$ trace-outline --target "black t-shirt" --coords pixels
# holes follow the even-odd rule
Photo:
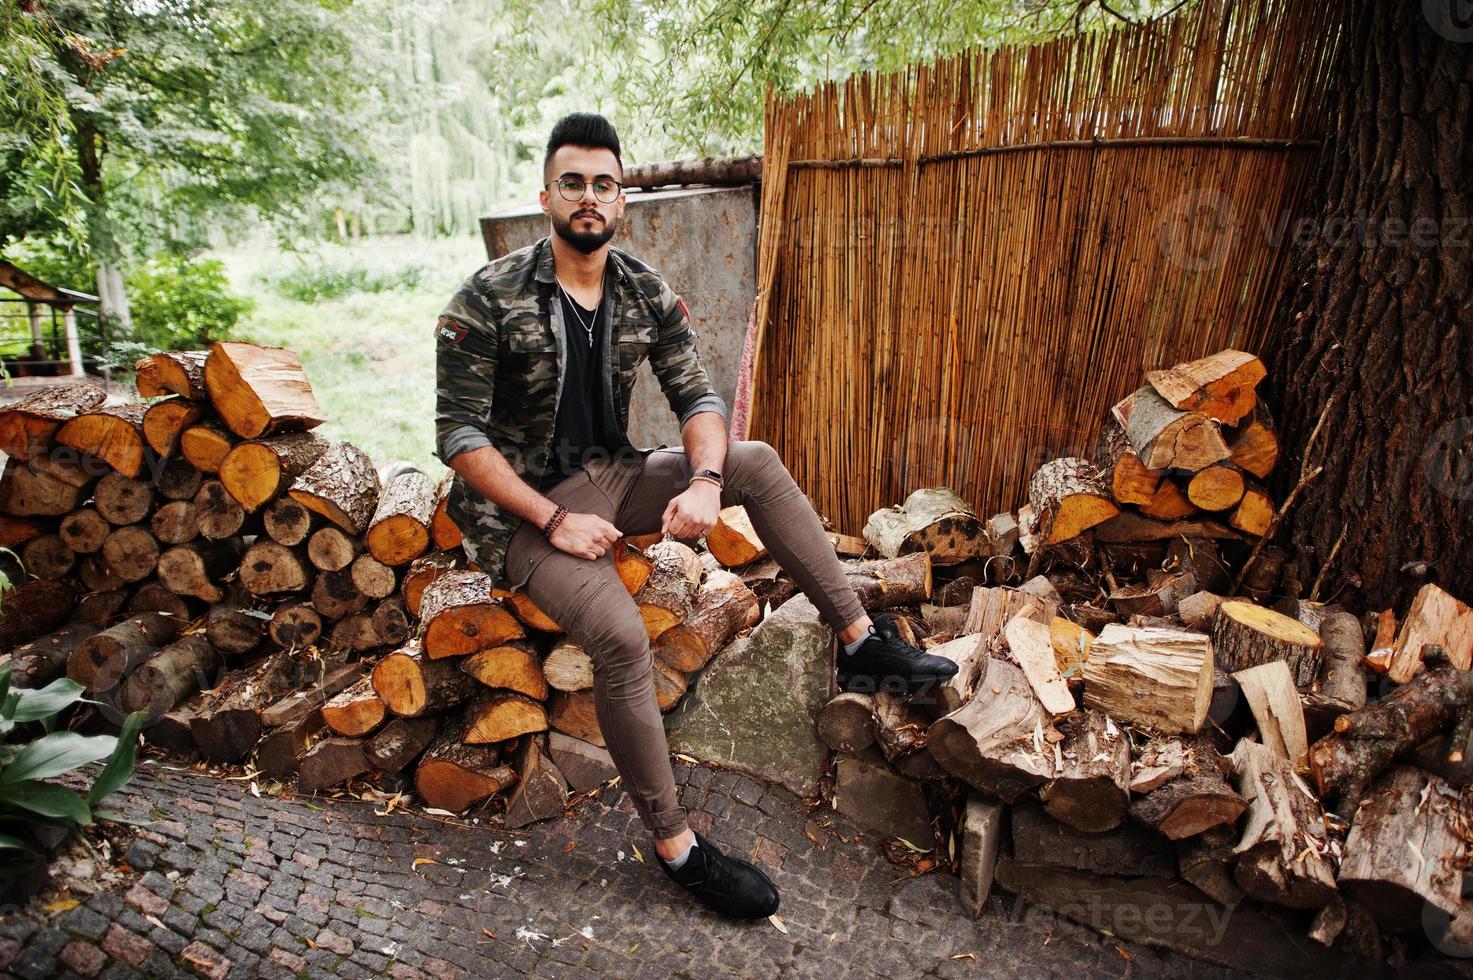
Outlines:
[[[545,491],[567,477],[581,470],[585,456],[591,449],[606,457],[607,449],[604,445],[604,418],[599,366],[603,355],[602,304],[598,310],[588,310],[581,307],[560,289],[566,351],[563,388],[556,415],[552,454],[547,468],[538,485],[538,491]],[[593,341],[591,346],[588,332],[583,324],[593,327]]]

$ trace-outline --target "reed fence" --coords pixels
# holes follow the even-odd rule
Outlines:
[[[1332,5],[1268,0],[1203,0],[1163,20],[1021,46],[979,50],[896,74],[859,76],[793,97],[767,100],[753,395],[748,436],[772,442],[818,507],[844,531],[856,534],[869,512],[922,486],[950,485],[986,514],[1020,504],[1033,468],[1047,458],[1090,449],[1109,406],[1139,384],[1144,371],[1231,346],[1260,352],[1266,345],[1273,302],[1322,136],[1340,31]]]

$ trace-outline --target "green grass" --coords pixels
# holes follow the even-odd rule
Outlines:
[[[299,354],[327,422],[317,430],[328,438],[353,442],[380,465],[400,459],[415,463],[436,479],[445,469],[433,456],[434,358],[433,330],[440,312],[460,282],[487,261],[480,238],[431,240],[398,237],[376,239],[351,246],[318,246],[308,255],[296,255],[262,244],[220,252],[235,288],[255,299],[255,308],[234,331],[239,339],[290,348]],[[379,281],[394,278],[398,270],[417,269],[402,279],[417,283],[311,302],[287,298],[271,285],[284,277],[310,274],[314,264],[335,270],[358,268]]]

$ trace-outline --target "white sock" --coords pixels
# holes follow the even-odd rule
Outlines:
[[[867,632],[851,643],[843,644],[842,648],[845,655],[851,655],[865,642],[872,636],[877,635],[875,628],[872,623],[867,629]]]
[[[697,844],[694,839],[684,852],[675,858],[666,862],[667,866],[672,870],[678,870],[686,863]]]

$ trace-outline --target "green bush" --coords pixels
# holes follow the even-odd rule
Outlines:
[[[230,338],[238,320],[252,308],[251,300],[233,294],[222,263],[217,260],[162,254],[150,259],[126,278],[133,324],[131,335],[112,339],[131,341],[151,351],[201,349],[214,341]]]
[[[348,257],[315,256],[311,261],[301,261],[295,268],[268,279],[270,286],[283,297],[302,302],[316,302],[335,299],[358,293],[377,293],[419,286],[427,272],[422,265],[410,263],[395,263],[376,267]]]
[[[56,731],[59,714],[83,700],[83,687],[68,678],[61,678],[40,689],[11,689],[11,667],[0,668],[0,885],[6,901],[24,901],[43,879],[49,844],[66,838],[75,828],[93,824],[94,817],[105,815],[95,809],[103,799],[121,787],[133,776],[137,738],[147,714],[139,711],[127,716],[119,736],[103,735],[85,736],[71,731]],[[99,760],[107,760],[84,796],[63,786],[45,781]],[[23,741],[11,741],[18,732],[34,733],[37,725],[41,734]]]

